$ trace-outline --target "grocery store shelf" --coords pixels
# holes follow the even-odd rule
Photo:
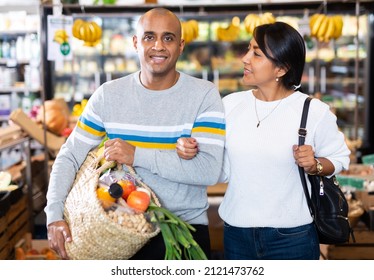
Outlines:
[[[35,88],[16,87],[3,87],[0,89],[0,93],[10,93],[14,92],[18,93],[31,92],[39,92],[41,91],[41,87]]]
[[[37,14],[39,10],[40,1],[38,0],[1,0],[0,3],[0,13],[2,12],[17,11],[25,11],[28,13],[33,14]]]

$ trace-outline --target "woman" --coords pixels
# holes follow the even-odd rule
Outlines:
[[[298,170],[298,165],[304,168],[305,172],[312,174],[330,175],[339,173],[344,169],[348,169],[350,152],[345,143],[344,136],[338,129],[335,116],[326,104],[316,99],[312,100],[309,111],[307,126],[308,135],[303,146],[298,146],[298,134],[304,101],[309,96],[297,90],[300,86],[305,61],[305,43],[297,30],[282,21],[256,27],[246,55],[242,59],[244,66],[243,84],[255,87],[251,90],[233,93],[223,98],[226,121],[226,135],[224,169],[221,179],[229,184],[222,203],[219,208],[219,215],[224,221],[224,254],[226,259],[319,259],[319,242],[307,205]],[[197,139],[180,139],[176,147],[181,158],[191,158],[197,151]]]

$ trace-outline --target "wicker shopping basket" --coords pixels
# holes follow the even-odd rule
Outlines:
[[[64,210],[64,217],[69,225],[72,236],[72,242],[66,243],[66,249],[70,259],[79,259],[84,260],[93,259],[97,260],[106,259],[129,259],[149,241],[153,237],[157,235],[160,231],[159,226],[154,226],[152,231],[147,233],[139,233],[134,229],[120,225],[110,218],[97,197],[96,191],[101,171],[107,169],[111,163],[109,162],[99,168],[99,162],[101,158],[97,155],[97,148],[89,152],[84,162],[77,173],[75,180],[66,200]],[[147,186],[134,175],[138,184],[146,188],[151,192],[153,202],[159,206],[159,201],[151,189]],[[135,175],[135,171],[130,167],[127,166],[128,171]],[[142,214],[133,214],[136,215],[144,215]]]

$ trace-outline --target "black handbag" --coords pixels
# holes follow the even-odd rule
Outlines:
[[[355,241],[354,235],[348,219],[348,203],[343,193],[335,176],[329,178],[324,176],[314,175],[308,175],[308,178],[311,184],[311,196],[309,193],[306,180],[304,168],[299,166],[299,171],[303,187],[310,213],[313,218],[318,234],[320,244],[340,244],[348,242],[351,236],[354,243]],[[299,146],[304,144],[306,135],[307,135],[306,124],[310,101],[313,99],[309,97],[305,100],[299,132]]]

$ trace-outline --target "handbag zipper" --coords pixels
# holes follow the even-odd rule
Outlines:
[[[320,178],[320,189],[319,193],[321,196],[324,195],[324,184],[321,176]]]
[[[337,215],[338,218],[343,218],[341,219],[348,220],[349,221],[348,217],[343,216],[341,215]]]

